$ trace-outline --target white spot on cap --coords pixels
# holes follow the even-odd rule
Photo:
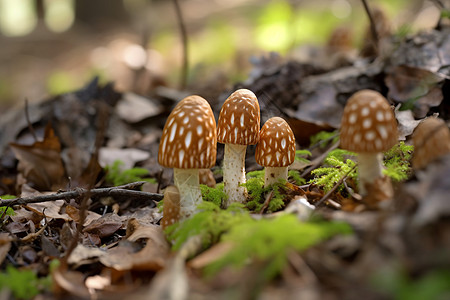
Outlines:
[[[365,139],[371,141],[375,139],[375,135],[376,136],[374,131],[370,130],[371,131],[367,131],[365,134]]]
[[[376,120],[380,122],[384,121],[384,116],[382,111],[377,111],[376,116]]]
[[[180,165],[183,161],[185,152],[183,151],[185,150],[179,150],[178,155],[179,155],[179,159]]]
[[[364,118],[363,124],[363,128],[366,128],[367,129],[371,127],[372,123],[371,119],[367,118],[365,120]]]
[[[230,119],[230,124],[233,125],[234,125],[234,113],[232,113]]]
[[[172,125],[174,126],[172,126],[170,131],[169,142],[172,142],[174,139],[177,129],[177,124],[176,123]]]
[[[192,140],[192,132],[190,131],[188,131],[185,138],[185,144],[186,148],[189,148],[190,145]]]
[[[380,135],[381,135],[382,139],[386,139],[388,137],[388,133],[386,127],[383,125],[377,125],[377,130]]]
[[[286,146],[286,140],[283,138],[281,141],[281,146],[283,150]]]
[[[364,107],[361,111],[361,115],[364,116],[368,116],[370,111],[368,107]]]
[[[358,133],[354,135],[353,138],[353,142],[357,144],[360,143],[361,139],[361,134]]]
[[[356,123],[357,117],[358,116],[354,113],[350,114],[350,115],[348,120],[350,124],[352,124]]]
[[[183,124],[187,124],[189,122],[189,118],[186,116],[183,120]]]
[[[202,134],[203,130],[202,126],[200,125],[198,125],[196,129],[197,130],[197,134],[200,135]]]
[[[240,121],[241,128],[242,127],[244,127],[244,114],[241,114]]]
[[[377,149],[380,149],[382,146],[382,141],[377,139],[376,141],[375,139],[375,144]]]

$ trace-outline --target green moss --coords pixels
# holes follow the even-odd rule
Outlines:
[[[9,207],[4,206],[0,207],[0,216],[3,216],[3,214],[10,216],[15,215],[15,214],[14,210],[10,207]],[[17,198],[16,196],[12,195],[2,195],[0,198],[2,200],[13,199]],[[5,214],[5,210],[6,208],[6,212]]]
[[[215,188],[212,188],[201,184],[200,187],[202,195],[203,200],[206,201],[211,202],[220,207],[223,202],[228,198],[228,196],[224,191],[224,184],[222,183],[218,183]]]
[[[263,207],[266,200],[266,196],[271,192],[273,193],[267,207],[266,211],[270,213],[277,211],[284,207],[284,196],[280,193],[285,187],[285,183],[281,181],[267,187],[264,187],[264,170],[260,171],[255,171],[247,173],[247,182],[242,185],[247,188],[250,200],[246,203],[246,207],[251,211],[260,212]]]
[[[327,192],[330,191],[337,183],[340,179],[347,175],[347,177],[353,179],[356,183],[357,179],[357,172],[355,167],[356,163],[352,160],[346,157],[356,155],[353,153],[345,150],[339,149],[335,149],[328,154],[324,161],[324,166],[316,169],[310,172],[317,177],[310,180],[310,183],[312,183],[322,187],[326,193]],[[338,188],[338,191],[340,191],[345,187],[342,183]]]
[[[332,144],[336,143],[339,138],[339,134],[338,134],[337,130],[330,132],[326,131],[322,131],[310,137],[310,143],[311,147],[317,145],[322,149],[327,147],[330,143]]]
[[[113,164],[105,167],[107,173],[105,178],[106,182],[113,184],[115,186],[121,185],[138,181],[147,181],[151,183],[156,183],[156,180],[152,178],[142,178],[149,175],[148,169],[142,168],[133,168],[126,170],[122,170],[121,167],[123,165],[123,161],[117,160]]]
[[[205,248],[219,241],[221,235],[235,225],[244,222],[248,222],[251,218],[248,211],[244,210],[241,204],[234,203],[225,210],[220,209],[220,207],[212,202],[204,202],[198,206],[199,212],[185,221],[169,226],[165,231],[169,241],[172,241],[172,245],[173,250],[177,250],[191,237],[198,235],[202,237],[204,246]]]
[[[297,185],[302,185],[306,183],[306,180],[300,176],[300,175],[299,171],[295,170],[289,170],[288,173],[289,180],[292,182],[292,181]]]
[[[10,265],[6,266],[6,271],[0,273],[0,290],[7,288],[11,291],[15,298],[20,299],[30,299],[36,296],[41,292],[50,290],[52,280],[50,275],[46,277],[40,278],[31,270],[21,270],[17,269]]]
[[[351,233],[351,229],[346,223],[328,222],[300,222],[295,215],[286,214],[279,217],[271,219],[248,219],[233,226],[230,231],[226,233],[222,236],[221,241],[230,242],[234,245],[230,252],[208,266],[205,271],[207,275],[212,275],[226,266],[242,267],[250,261],[257,261],[266,263],[262,274],[267,281],[278,274],[286,264],[288,252],[292,250],[297,251],[302,251],[331,237],[337,234],[347,234]]]
[[[407,180],[412,173],[412,170],[410,166],[410,161],[414,147],[411,145],[407,145],[402,141],[401,141],[384,154],[384,164],[386,168],[383,173],[388,176],[394,181],[398,182],[402,181]]]
[[[310,162],[309,160],[304,157],[308,157],[312,156],[311,152],[309,150],[303,149],[305,150],[296,150],[295,155],[295,160],[298,161],[303,162],[301,163],[309,164]]]

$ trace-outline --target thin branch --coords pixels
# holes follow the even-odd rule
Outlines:
[[[371,32],[373,39],[374,37],[375,45],[378,45],[378,34],[376,29],[376,25],[374,20],[370,9],[368,5],[366,0],[362,0],[363,5],[367,15],[369,19]]]
[[[178,0],[173,0],[177,17],[177,20],[181,36],[183,48],[183,54],[182,59],[183,59],[181,76],[180,81],[180,89],[184,90],[186,86],[187,82],[188,70],[188,40],[186,27],[183,18],[181,8],[179,4]]]
[[[11,199],[0,200],[0,206],[25,205],[25,204],[45,202],[53,201],[62,199],[67,200],[83,197],[88,193],[92,196],[100,196],[123,197],[131,197],[146,200],[153,200],[158,201],[162,200],[163,196],[162,194],[152,193],[134,190],[130,190],[130,188],[134,188],[141,185],[146,182],[136,182],[127,185],[107,188],[99,188],[90,190],[82,188],[78,188],[74,190],[65,192],[59,192],[55,194],[45,195],[41,195]]]
[[[35,142],[39,141],[38,140],[34,129],[31,123],[29,116],[28,103],[28,99],[25,99],[25,115],[28,126],[28,128],[33,137]]]
[[[332,189],[325,194],[315,205],[317,207],[320,205],[329,198],[329,197],[344,181],[352,171],[356,168],[356,164],[334,185]]]
[[[338,139],[338,141],[329,147],[326,152],[322,153],[320,156],[313,160],[312,165],[304,171],[303,172],[300,176],[303,178],[313,170],[317,168],[327,156],[330,152],[338,148],[340,142]]]

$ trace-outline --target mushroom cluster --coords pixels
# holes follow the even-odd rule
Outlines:
[[[247,145],[256,145],[256,161],[265,168],[265,186],[269,186],[281,179],[287,180],[287,168],[294,161],[295,153],[295,139],[292,131],[286,121],[278,117],[270,118],[260,130],[260,110],[257,98],[252,91],[245,89],[239,89],[231,94],[223,104],[217,123],[217,128],[211,108],[208,102],[199,96],[193,95],[184,99],[177,104],[169,116],[164,127],[159,147],[158,160],[160,165],[174,169],[174,179],[175,187],[170,187],[165,194],[168,202],[163,211],[164,217],[162,224],[166,227],[178,220],[183,220],[196,212],[197,205],[202,201],[199,182],[203,182],[211,186],[216,185],[210,169],[215,164],[217,142],[224,144],[223,174],[224,190],[228,198],[222,206],[226,207],[235,202],[244,203],[247,199],[247,189],[242,185],[246,182],[245,159]]]

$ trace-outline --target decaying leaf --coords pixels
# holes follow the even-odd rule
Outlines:
[[[55,134],[50,124],[48,124],[46,128],[43,140],[35,142],[33,145],[22,145],[11,143],[10,145],[16,157],[19,161],[18,170],[26,178],[27,182],[39,190],[56,190],[59,188],[64,186],[66,181],[64,167],[60,156],[61,146],[58,138]]]
[[[11,247],[11,241],[13,240],[11,236],[7,233],[0,233],[0,264],[2,264]]]
[[[411,135],[412,134],[414,130],[421,121],[422,120],[417,120],[415,119],[411,110],[401,111],[397,109],[395,111],[395,116],[398,123],[397,130],[398,128],[398,134],[399,140],[406,140],[406,137]]]
[[[155,116],[161,113],[163,109],[160,105],[151,100],[135,94],[131,93],[125,93],[121,96],[123,97],[116,107],[116,111],[120,118],[130,123],[136,123],[150,117]]]
[[[119,229],[124,226],[124,219],[116,214],[112,213],[109,213],[93,221],[87,226],[83,230],[83,232],[97,235],[101,238],[109,236],[116,232]]]

